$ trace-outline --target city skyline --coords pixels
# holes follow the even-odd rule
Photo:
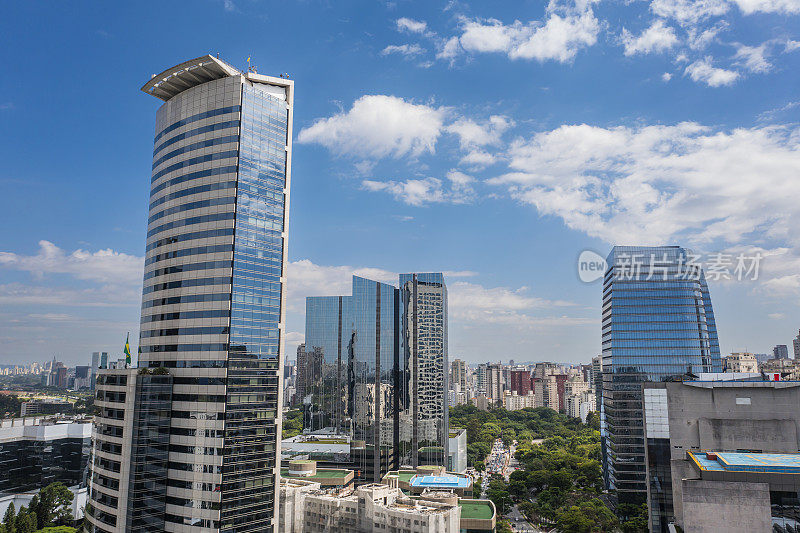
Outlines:
[[[295,237],[289,251],[286,340],[294,347],[303,340],[305,296],[342,293],[353,273],[387,282],[410,270],[443,271],[450,281],[450,354],[473,364],[498,351],[507,359],[585,362],[600,351],[599,284],[581,284],[576,273],[577,256],[587,248],[604,256],[614,244],[673,244],[696,249],[710,259],[716,252],[764,254],[759,281],[709,280],[714,297],[722,352],[770,353],[775,344],[792,346],[798,327],[799,258],[795,175],[800,171],[797,126],[800,110],[793,91],[800,73],[796,2],[758,2],[720,2],[714,10],[698,11],[674,1],[623,5],[574,2],[493,6],[445,3],[325,7],[311,2],[282,6],[280,24],[269,7],[248,2],[208,2],[186,10],[165,5],[165,18],[180,17],[186,25],[170,27],[140,6],[108,6],[93,13],[56,6],[13,4],[0,24],[10,43],[2,52],[7,74],[0,82],[2,221],[10,229],[0,249],[0,364],[58,359],[69,365],[84,364],[95,350],[118,357],[127,331],[136,339],[144,254],[148,161],[146,140],[154,131],[137,85],[153,73],[153,64],[171,64],[210,51],[243,70],[249,63],[267,73],[287,72],[304,87],[295,130],[296,187],[289,225]],[[57,91],[39,81],[41,67],[65,84]],[[575,39],[560,39],[559,28],[583,29]],[[53,48],[66,52],[58,62],[50,60]],[[293,43],[277,55],[276,43]]]

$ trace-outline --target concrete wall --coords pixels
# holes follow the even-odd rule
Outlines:
[[[678,525],[683,525],[683,480],[696,479],[700,477],[687,458],[687,451],[713,450],[718,451],[732,451],[744,449],[778,453],[798,453],[800,439],[800,382],[718,382],[684,382],[666,383],[668,403],[669,434],[671,449],[671,471],[675,520]],[[683,527],[686,532],[694,530]]]
[[[683,528],[685,532],[699,533],[772,532],[770,505],[769,486],[764,483],[730,482],[716,482],[696,480],[682,480],[683,506]]]

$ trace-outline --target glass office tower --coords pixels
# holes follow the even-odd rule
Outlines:
[[[169,373],[170,393],[164,392],[165,379],[151,379],[150,391],[137,390],[136,413],[150,418],[134,421],[135,426],[161,431],[151,416],[170,412],[167,461],[163,461],[163,442],[154,434],[137,433],[131,472],[146,472],[148,468],[134,463],[150,458],[156,474],[147,489],[146,527],[150,530],[185,531],[265,532],[275,530],[281,406],[282,340],[284,329],[284,296],[292,127],[293,81],[241,71],[210,55],[179,64],[153,77],[141,90],[164,101],[156,116],[141,321],[139,368],[153,376]],[[135,518],[144,515],[134,508],[124,517],[117,517],[116,527],[88,519],[94,531],[126,531],[143,527]]]
[[[409,401],[404,410],[403,422],[410,424],[412,429],[410,464],[415,467],[421,464],[433,464],[446,465],[449,449],[449,432],[448,391],[449,369],[447,349],[447,290],[442,273],[420,273],[416,274],[401,274],[399,279],[403,302],[403,331],[404,361],[407,367],[409,383]],[[408,464],[408,457],[404,456],[401,462]]]
[[[356,471],[356,483],[377,482],[387,472],[401,465],[430,464],[446,465],[448,448],[447,373],[447,293],[442,273],[428,274],[405,274],[400,277],[401,288],[356,276],[352,280],[352,296],[308,297],[306,303],[306,343],[299,358],[297,379],[303,390],[304,430],[348,435],[351,439],[351,467]]]
[[[304,359],[303,371],[298,376],[302,380],[304,420],[304,428],[313,431],[326,430],[331,433],[345,433],[349,431],[348,392],[347,382],[348,370],[348,346],[353,331],[352,296],[332,296],[330,297],[308,297],[306,301],[306,317],[305,346],[302,354],[297,354]]]
[[[602,324],[602,397],[605,420],[605,458],[604,469],[610,488],[616,489],[620,503],[642,503],[647,495],[643,417],[642,382],[666,381],[701,372],[721,372],[721,362],[715,321],[709,293],[703,272],[690,251],[677,246],[647,247],[616,246],[608,256],[603,291]]]

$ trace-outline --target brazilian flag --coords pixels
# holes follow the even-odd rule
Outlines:
[[[129,343],[129,331],[126,338],[126,342],[124,348],[124,353],[126,357],[126,367],[130,365],[131,365],[131,355]]]

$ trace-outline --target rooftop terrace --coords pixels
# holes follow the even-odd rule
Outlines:
[[[468,500],[459,500],[459,507],[461,507],[461,519],[478,519],[487,520],[491,519],[494,513],[492,506],[488,501]]]
[[[778,473],[785,474],[800,474],[800,454],[776,453],[713,452],[712,452],[689,452],[690,456],[702,471],[733,472]]]

